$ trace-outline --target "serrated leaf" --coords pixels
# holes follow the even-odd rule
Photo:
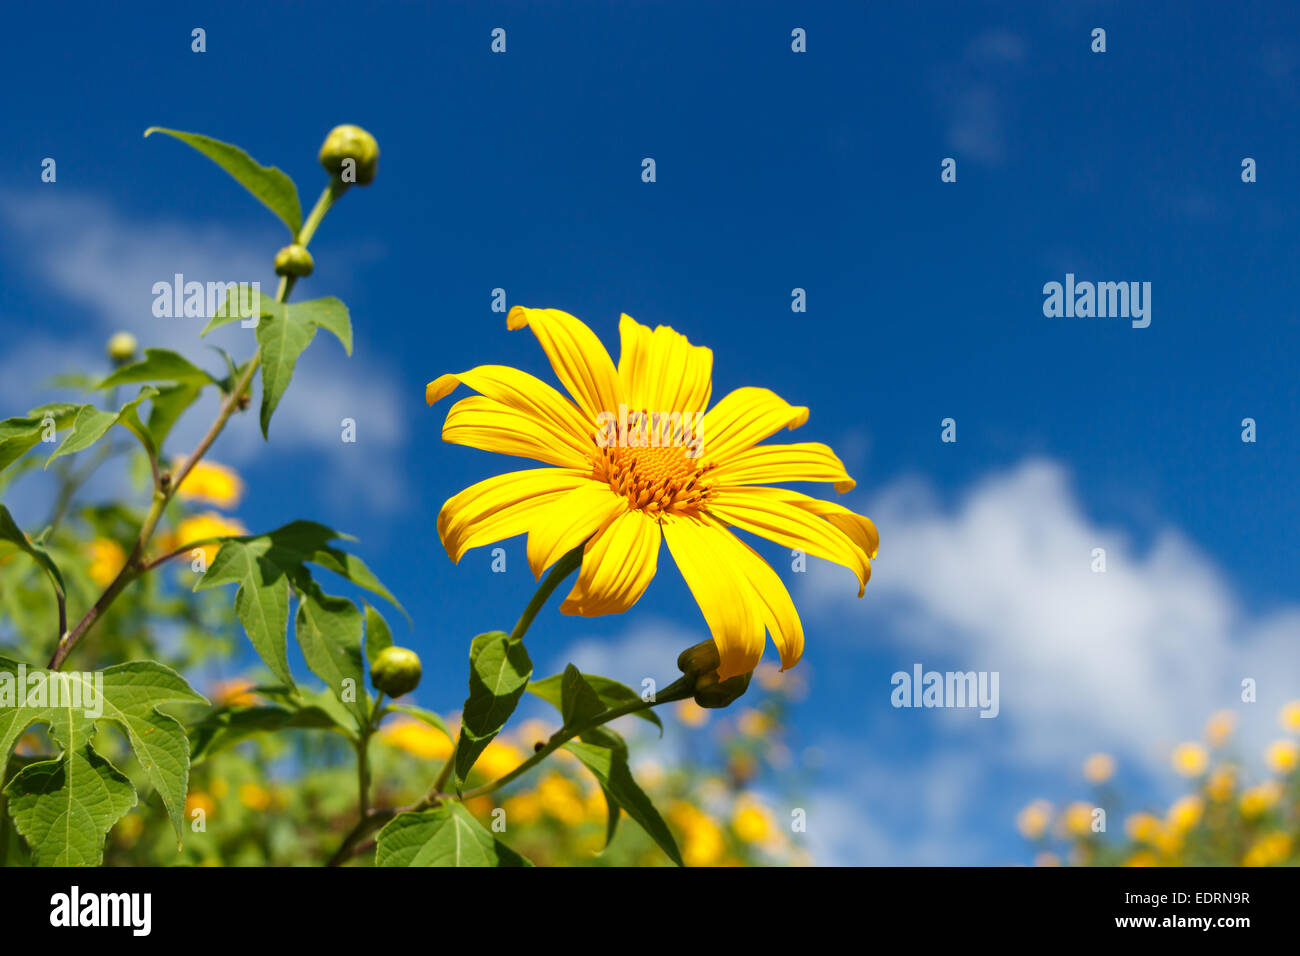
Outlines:
[[[322,679],[334,694],[355,716],[359,728],[364,728],[369,718],[369,698],[366,689],[362,647],[362,617],[360,609],[350,600],[325,594],[302,568],[294,574],[294,586],[300,600],[294,627],[298,642],[309,668]],[[353,700],[346,699],[349,688]]]
[[[607,799],[612,798],[660,847],[679,867],[684,865],[673,835],[649,798],[634,780],[628,766],[626,755],[606,748],[586,743],[571,741],[563,746],[575,755],[593,774],[601,785]]]
[[[276,167],[264,167],[257,163],[242,149],[206,136],[157,127],[151,127],[144,132],[145,137],[157,132],[179,139],[206,156],[222,168],[283,221],[295,238],[302,227],[302,214],[296,186],[288,176]]]
[[[450,802],[426,811],[401,814],[388,823],[380,832],[377,840],[376,865],[399,867],[447,866],[462,867],[503,867],[532,866],[529,861],[498,840],[475,819],[464,806],[457,802]]]
[[[386,621],[380,613],[367,602],[364,607],[365,623],[365,651],[367,660],[372,669],[381,651],[393,645],[391,631]]]
[[[287,685],[294,686],[287,659],[287,629],[289,613],[289,584],[285,569],[269,555],[272,545],[269,538],[248,540],[228,540],[223,543],[204,575],[196,582],[195,590],[203,590],[233,582],[239,583],[234,602],[236,613],[258,655],[276,677]]]
[[[522,641],[512,641],[506,633],[497,631],[474,637],[470,652],[469,694],[463,707],[461,731],[456,749],[455,777],[457,788],[461,786],[481,753],[501,730],[515,709],[531,675],[532,664]]]
[[[315,336],[316,326],[298,321],[287,311],[280,315],[264,319],[259,322],[256,331],[261,359],[262,393],[260,420],[264,438],[268,437],[269,424],[272,416],[290,382],[299,356]]]
[[[82,406],[73,423],[71,432],[60,445],[46,460],[46,468],[54,460],[65,455],[85,450],[103,437],[114,424],[118,424],[125,415],[138,422],[135,410],[144,401],[156,395],[158,390],[151,386],[144,386],[135,398],[130,401],[117,412],[110,412],[101,410],[92,405]]]
[[[0,657],[0,703],[7,705],[0,708],[0,754],[7,756],[18,736],[33,722],[48,723],[51,735],[64,749],[60,757],[23,768],[6,789],[16,826],[32,845],[38,861],[97,863],[102,856],[103,835],[135,802],[135,794],[126,778],[92,748],[96,720],[112,721],[124,731],[141,766],[171,817],[179,841],[181,836],[189,763],[189,741],[180,722],[157,708],[168,703],[207,703],[173,670],[152,660],[113,665],[96,674],[49,672]],[[36,699],[36,686],[45,686],[45,694]],[[24,691],[23,700],[17,696],[20,685]],[[53,688],[58,688],[59,701],[55,701]]]
[[[201,386],[217,382],[210,374],[194,365],[178,353],[163,349],[147,348],[143,359],[118,369],[98,383],[94,388],[101,390],[126,384],[162,381]]]
[[[345,578],[354,584],[383,598],[395,607],[411,622],[410,616],[398,601],[378,579],[360,557],[333,547],[323,547],[309,559],[313,562]]]
[[[592,674],[581,674],[582,678],[596,693],[608,709],[639,699],[635,691],[623,684],[608,678]],[[550,703],[563,713],[562,698],[563,673],[546,678],[531,682],[527,688],[529,692]],[[659,728],[662,736],[663,725],[655,711],[648,709],[633,712],[634,716],[647,721]]]
[[[352,355],[352,331],[349,313],[343,302],[335,297],[326,297],[287,306],[295,320],[302,322],[306,322],[330,332],[340,341],[348,355]]]

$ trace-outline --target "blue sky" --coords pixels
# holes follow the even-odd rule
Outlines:
[[[0,394],[8,415],[27,410],[40,377],[101,362],[103,340],[119,328],[203,360],[197,320],[153,318],[151,285],[179,271],[198,279],[263,279],[285,232],[267,212],[202,158],[173,141],[140,138],[150,124],[192,130],[234,142],[296,178],[306,207],[324,184],[314,153],[331,125],[358,122],[377,135],[382,153],[376,184],[344,198],[312,244],[318,269],[299,296],[340,295],[352,309],[355,358],[322,337],[311,349],[264,448],[252,417],[238,421],[213,452],[250,479],[240,518],[257,530],[304,516],[363,533],[362,553],[415,616],[411,644],[431,663],[420,701],[447,711],[463,699],[462,647],[473,633],[510,624],[533,590],[520,538],[506,544],[510,571],[492,575],[486,549],[452,567],[434,526],[442,501],[466,485],[517,463],[440,442],[441,409],[423,406],[423,383],[443,372],[500,362],[552,377],[532,336],[508,333],[490,301],[562,308],[584,319],[616,350],[618,313],[672,326],[715,351],[715,396],[754,383],[813,410],[796,439],[832,443],[860,483],[846,501],[878,520],[883,545],[866,598],[856,602],[849,573],[816,564],[801,578],[778,548],[765,550],[803,608],[813,695],[797,712],[797,739],[829,755],[809,818],[821,859],[843,862],[1002,862],[1026,858],[1011,817],[1032,796],[1062,799],[1080,789],[1078,762],[1095,748],[1117,752],[1128,784],[1154,797],[1178,792],[1166,773],[1168,748],[1221,706],[1241,709],[1246,733],[1267,741],[1278,704],[1298,695],[1296,556],[1300,522],[1286,477],[1297,470],[1296,176],[1300,14],[1282,4],[930,4],[457,4],[221,5],[14,9],[0,59],[7,106],[0,117]],[[557,666],[575,646],[627,681],[704,633],[702,618],[669,561],[647,595],[624,619],[541,618],[529,639],[535,660]],[[891,708],[889,675],[913,665],[1001,672],[1001,717]],[[1078,279],[1152,283],[1152,322],[1043,316],[1043,283]],[[11,504],[34,509],[41,490],[24,478]],[[1260,679],[1260,703],[1238,703],[1240,678]],[[358,420],[358,445],[337,441],[342,416]],[[217,342],[243,354],[250,346],[233,327]],[[1107,575],[1091,574],[1092,548],[1108,548]],[[493,27],[507,30],[507,53],[488,51]],[[57,159],[57,183],[40,182],[42,158]],[[191,28],[206,29],[207,53],[190,52]],[[943,418],[957,420],[957,443],[939,441]],[[957,160],[957,183],[939,181],[944,157]],[[1092,28],[1107,30],[1107,52],[1090,52]],[[1258,442],[1241,442],[1242,418],[1257,420]],[[1241,182],[1242,158],[1256,159],[1258,182]],[[807,30],[807,53],[790,51],[793,28]],[[807,313],[790,311],[793,288],[807,290]],[[656,159],[657,182],[641,182],[642,158]]]

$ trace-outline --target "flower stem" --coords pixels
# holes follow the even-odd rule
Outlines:
[[[585,543],[568,552],[557,561],[539,587],[521,615],[515,627],[509,636],[511,641],[518,641],[524,636],[534,619],[550,596],[564,579],[581,565]]]

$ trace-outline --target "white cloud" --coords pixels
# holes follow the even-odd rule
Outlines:
[[[102,367],[101,345],[113,331],[128,330],[145,346],[171,348],[216,372],[223,362],[207,345],[221,346],[237,358],[252,352],[251,331],[232,324],[200,340],[203,319],[154,317],[152,285],[181,273],[190,281],[260,281],[263,289],[274,289],[276,281],[263,250],[273,250],[278,239],[272,232],[252,237],[223,228],[198,227],[176,222],[143,222],[125,217],[103,201],[61,194],[1,197],[0,213],[26,249],[35,272],[59,295],[85,310],[95,324],[84,344],[33,337],[20,342],[7,354],[1,395],[11,407],[25,411],[38,382],[53,372]],[[392,510],[406,497],[399,454],[406,432],[403,398],[391,369],[369,357],[347,357],[330,335],[324,334],[299,359],[293,382],[270,425],[273,445],[328,456],[331,481],[322,484],[322,492],[338,501],[366,503],[375,510]],[[224,460],[244,463],[266,455],[254,412],[225,431],[213,453]],[[217,397],[209,394],[178,426],[174,441],[179,449],[196,443],[215,413]],[[350,417],[357,422],[357,444],[341,442],[341,419]]]

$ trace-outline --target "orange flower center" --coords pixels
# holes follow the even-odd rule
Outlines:
[[[712,466],[699,464],[697,460],[688,456],[686,447],[673,445],[660,447],[608,447],[597,450],[593,465],[593,475],[598,480],[607,481],[612,491],[625,496],[634,508],[653,514],[665,512],[680,512],[697,508],[708,494],[702,478]]]

